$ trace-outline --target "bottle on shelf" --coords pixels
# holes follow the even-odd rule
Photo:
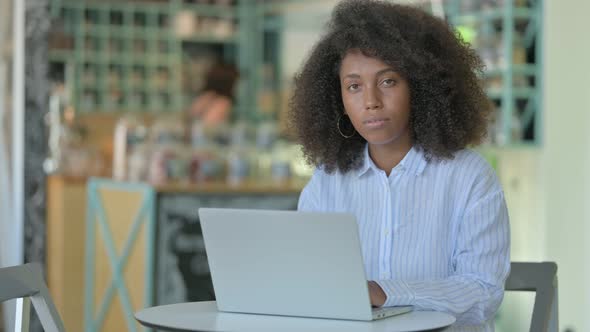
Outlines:
[[[188,163],[188,169],[189,177],[191,182],[202,182],[219,180],[223,177],[224,165],[223,159],[220,155],[222,152],[223,148],[220,144],[216,143],[215,137],[217,132],[224,130],[220,128],[208,128],[200,120],[194,120],[191,126],[190,133],[190,159]]]
[[[232,128],[230,145],[228,149],[227,160],[227,182],[231,185],[238,185],[242,183],[252,176],[252,157],[255,151],[254,152],[251,146],[252,129],[246,122],[237,122]]]
[[[271,176],[272,182],[276,184],[280,184],[286,182],[291,179],[292,175],[292,161],[293,157],[290,144],[280,141],[275,144],[274,145],[272,153],[271,172]]]
[[[268,122],[264,122],[258,125],[256,136],[256,148],[255,177],[259,180],[264,181],[268,181],[270,177],[273,153],[273,145],[277,139],[277,124],[269,121]]]
[[[189,181],[191,153],[191,149],[185,144],[185,131],[184,126],[179,117],[173,116],[161,116],[155,121],[151,131],[151,141],[153,145],[149,166],[148,177],[149,182],[156,184],[162,184],[173,181],[180,182]]]
[[[113,144],[113,178],[121,181],[127,179],[129,166],[129,157],[133,152],[135,147],[140,144],[145,142],[148,136],[147,126],[136,116],[131,114],[126,114],[118,120],[115,126]]]

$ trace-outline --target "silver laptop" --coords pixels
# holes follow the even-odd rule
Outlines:
[[[336,213],[318,213],[286,211],[200,208],[199,215],[218,308],[220,311],[293,316],[361,320],[372,320],[405,313],[412,310],[412,306],[404,306],[373,309],[370,304],[367,282],[364,270],[356,220],[352,214]]]

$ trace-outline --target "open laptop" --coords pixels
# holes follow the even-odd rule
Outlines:
[[[218,308],[220,311],[293,316],[361,320],[370,320],[383,318],[412,311],[412,306],[404,306],[372,309],[363,264],[356,220],[352,214],[336,213],[319,213],[288,211],[199,208],[199,215]]]

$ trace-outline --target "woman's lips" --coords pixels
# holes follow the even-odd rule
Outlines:
[[[375,129],[383,127],[388,120],[389,122],[389,119],[385,118],[377,118],[373,119],[365,120],[364,123],[365,126],[371,129]]]

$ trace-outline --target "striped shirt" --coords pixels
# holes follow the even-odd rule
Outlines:
[[[422,151],[413,147],[388,176],[373,163],[365,147],[363,167],[346,173],[335,172],[330,175],[318,168],[301,194],[298,207],[300,211],[348,212],[356,215],[367,280],[376,280],[387,296],[384,306],[413,305],[418,310],[433,310],[447,312],[458,318],[451,331],[494,331],[493,317],[503,299],[504,283],[510,268],[509,248],[510,244],[509,219],[502,188],[494,171],[480,155],[471,150],[460,150],[449,160],[427,162]]]

